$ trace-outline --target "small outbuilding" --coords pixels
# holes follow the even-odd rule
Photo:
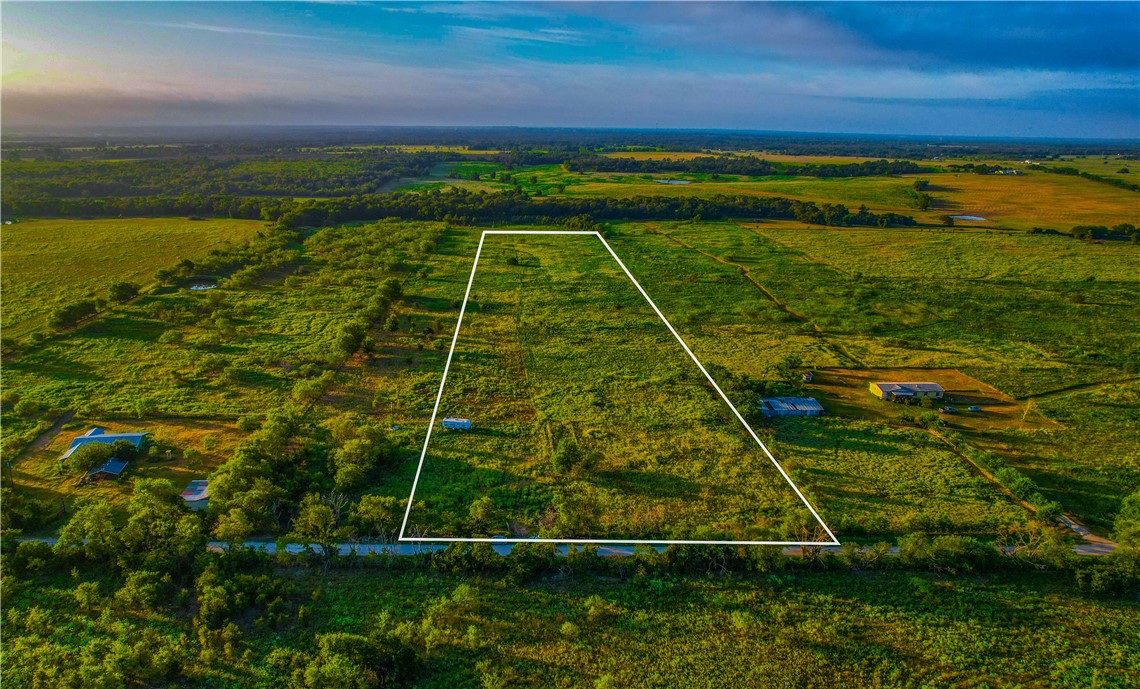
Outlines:
[[[192,480],[187,487],[180,495],[192,512],[204,509],[208,506],[208,501],[209,493],[207,480]]]
[[[452,430],[470,430],[472,426],[470,419],[447,417],[443,419],[442,424],[445,429]]]
[[[870,392],[877,397],[884,400],[905,402],[914,399],[930,398],[935,399],[942,399],[945,395],[945,391],[939,384],[931,382],[874,382],[869,385]]]
[[[825,412],[822,406],[816,399],[809,397],[776,397],[772,398],[760,398],[760,409],[762,414],[767,417],[790,416],[820,416]]]
[[[110,480],[119,478],[127,466],[128,462],[112,458],[102,465],[88,472],[86,478],[91,481]]]

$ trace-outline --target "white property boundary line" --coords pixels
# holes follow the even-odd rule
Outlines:
[[[401,542],[432,542],[543,543],[592,544],[703,545],[758,545],[813,546],[840,545],[835,536],[774,457],[646,292],[600,233],[593,231],[487,230],[482,232],[442,377],[398,539]],[[635,539],[481,538],[406,537],[405,532],[425,458],[446,382],[485,238],[490,235],[592,235],[597,237],[721,397],[825,531],[831,537],[831,541],[747,541],[725,540],[641,540]]]

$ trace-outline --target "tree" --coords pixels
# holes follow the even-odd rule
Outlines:
[[[320,548],[326,565],[337,552],[337,543],[352,537],[353,529],[338,524],[335,513],[330,506],[325,503],[317,493],[309,493],[302,501],[299,513],[293,523],[289,538],[297,542],[316,545]]]
[[[135,461],[139,455],[139,450],[135,444],[126,440],[117,440],[110,445],[111,456],[122,461],[127,462]]]
[[[504,517],[492,499],[488,496],[484,495],[473,502],[469,507],[468,516],[471,527],[476,533],[488,533],[494,530]]]
[[[143,569],[180,576],[190,572],[195,558],[206,547],[206,538],[200,518],[189,511],[178,489],[168,479],[135,479],[133,495],[128,506],[128,521],[121,531],[121,542],[123,550],[118,557],[124,568]]]
[[[283,648],[274,651],[267,657],[267,664],[276,669],[288,673],[287,689],[373,689],[398,685],[410,678],[416,662],[415,655],[411,647],[391,633],[379,632],[366,636],[341,632],[316,635],[317,653],[310,654]]]
[[[88,560],[94,562],[105,562],[115,556],[121,547],[119,528],[115,522],[115,513],[110,503],[103,499],[92,497],[81,502],[76,512],[61,531],[55,547],[57,553],[80,553]]]
[[[580,462],[582,454],[576,443],[571,439],[567,437],[559,441],[552,455],[551,460],[556,470],[563,473],[568,473],[575,469]]]
[[[253,523],[246,512],[241,507],[235,507],[220,515],[213,531],[214,537],[228,543],[233,547],[240,546],[254,530]]]
[[[99,307],[94,300],[87,299],[55,309],[49,317],[49,324],[53,329],[60,330],[74,327],[82,320],[95,314]]]
[[[402,287],[399,281],[395,278],[388,278],[380,285],[379,294],[390,303],[397,301],[402,297]]]
[[[352,521],[356,524],[358,532],[373,538],[378,538],[385,541],[393,540],[399,529],[407,502],[390,496],[364,495],[354,509],[352,517]]]
[[[556,516],[554,525],[558,534],[563,537],[589,537],[593,528],[601,514],[601,503],[597,489],[585,482],[575,482],[559,493],[554,502]]]
[[[1122,502],[1120,509],[1115,518],[1113,536],[1121,546],[1140,548],[1140,489],[1127,496]]]
[[[109,296],[112,301],[121,303],[126,302],[136,297],[140,292],[140,286],[134,283],[121,281],[112,284],[109,289]]]
[[[71,470],[82,473],[86,473],[102,465],[114,456],[112,445],[98,442],[90,442],[79,447],[66,461]]]
[[[360,484],[375,465],[389,453],[391,446],[386,433],[382,428],[374,424],[365,424],[363,418],[354,414],[333,421],[334,440],[341,440],[341,447],[333,451],[330,456],[334,477],[338,490],[348,490]]]

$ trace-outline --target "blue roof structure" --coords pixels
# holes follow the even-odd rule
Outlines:
[[[77,450],[84,445],[91,443],[97,443],[112,444],[117,441],[122,440],[132,443],[137,449],[141,449],[148,433],[118,433],[112,434],[106,433],[104,428],[94,427],[83,435],[75,437],[66,451],[60,458],[61,461],[67,459]]]
[[[761,398],[760,412],[766,417],[779,416],[818,416],[823,414],[824,410],[821,404],[812,397],[774,397],[772,398]]]
[[[91,477],[98,474],[107,474],[118,477],[121,474],[128,464],[127,462],[112,458],[99,467],[88,472],[87,476]]]

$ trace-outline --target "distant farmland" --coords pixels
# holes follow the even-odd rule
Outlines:
[[[109,220],[36,220],[17,223],[3,227],[4,251],[2,281],[4,304],[2,323],[6,335],[21,336],[42,327],[53,308],[85,298],[106,297],[107,288],[116,281],[129,281],[145,285],[152,282],[155,270],[173,265],[185,257],[191,259],[225,242],[245,240],[265,225],[258,221],[220,219],[193,221],[183,218],[134,218]]]

